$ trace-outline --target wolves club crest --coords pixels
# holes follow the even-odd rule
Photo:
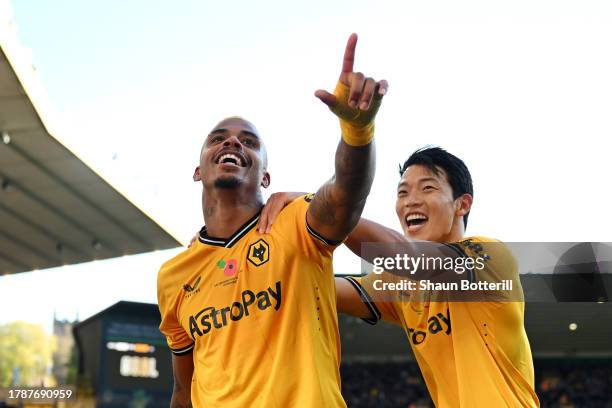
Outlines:
[[[269,244],[263,239],[259,239],[259,240],[249,246],[248,254],[247,259],[250,263],[256,266],[260,266],[265,263],[269,260],[270,254]]]

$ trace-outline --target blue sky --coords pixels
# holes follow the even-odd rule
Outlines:
[[[390,91],[378,116],[378,175],[364,215],[395,228],[394,201],[398,164],[417,148],[427,144],[441,145],[464,159],[473,173],[476,195],[468,233],[519,241],[609,241],[612,220],[607,214],[611,194],[604,177],[609,171],[612,99],[611,6],[606,1],[426,2],[388,1],[286,2],[138,1],[12,1],[13,18],[21,45],[31,50],[32,59],[60,124],[56,136],[150,215],[185,242],[202,224],[199,186],[190,181],[204,134],[222,117],[238,114],[253,120],[266,139],[270,156],[271,192],[286,190],[313,191],[333,173],[333,154],[339,133],[335,119],[312,94],[318,88],[332,89],[339,71],[344,43],[351,32],[359,33],[356,69],[390,82]],[[54,310],[61,317],[86,317],[121,299],[154,302],[157,267],[178,250],[173,250],[0,278],[0,321],[21,319],[49,324]],[[341,250],[336,259],[337,271],[356,272],[360,262]]]

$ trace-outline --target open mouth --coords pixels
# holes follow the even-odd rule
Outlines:
[[[416,230],[423,226],[428,220],[428,217],[422,214],[418,213],[411,213],[406,216],[405,221],[409,231]]]
[[[222,154],[217,158],[216,163],[217,164],[230,164],[241,167],[245,167],[246,165],[246,160],[240,155],[233,153],[231,153],[227,152]]]

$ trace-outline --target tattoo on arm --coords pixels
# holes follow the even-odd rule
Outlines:
[[[336,217],[334,213],[334,209],[330,195],[330,188],[327,186],[332,182],[330,181],[320,189],[317,193],[316,197],[317,199],[312,202],[310,206],[311,213],[314,219],[318,220],[317,221],[326,225],[333,225],[336,221]]]
[[[335,176],[320,188],[310,205],[309,214],[309,219],[314,222],[312,227],[328,239],[337,240],[344,239],[357,223],[362,212],[373,181],[375,170],[375,149],[373,143],[364,146],[356,147],[350,146],[341,140],[336,153],[335,164]]]
[[[366,199],[373,181],[375,169],[375,148],[373,142],[367,145],[358,147],[349,146],[343,141],[341,141],[336,152],[335,179],[334,184],[350,199],[362,200]]]

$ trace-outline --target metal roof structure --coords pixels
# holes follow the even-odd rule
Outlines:
[[[181,244],[166,231],[113,187],[53,136],[48,123],[52,118],[46,117],[41,89],[33,78],[36,70],[28,62],[9,27],[0,23],[0,275],[53,267],[177,247]]]

